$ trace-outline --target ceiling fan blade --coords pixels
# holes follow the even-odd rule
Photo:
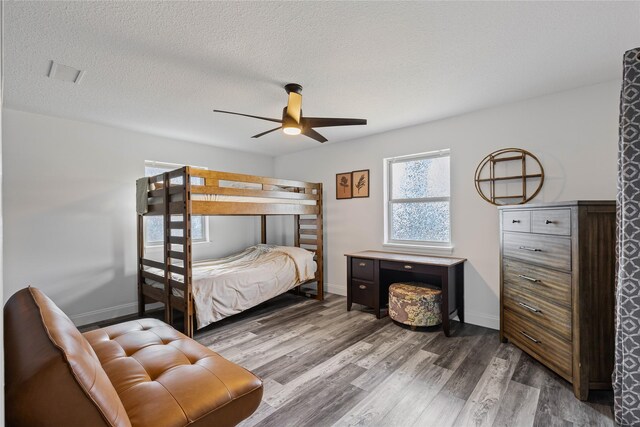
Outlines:
[[[252,138],[258,138],[265,135],[277,130],[281,129],[281,126],[280,126],[273,129],[260,133],[256,135],[252,136]]]
[[[326,142],[327,140],[326,138],[317,132],[313,129],[309,127],[304,127],[301,133],[304,135],[322,143]]]
[[[301,94],[291,91],[289,94],[286,112],[287,115],[296,121],[297,124],[300,124],[301,114],[301,106],[302,98]]]
[[[366,125],[368,120],[364,119],[344,118],[331,118],[309,117],[303,117],[303,126],[312,128],[319,127],[349,126],[354,125]]]
[[[229,114],[242,116],[259,119],[273,122],[278,123],[282,123],[282,120],[278,119],[269,118],[252,115],[245,114],[227,111],[219,110],[212,110],[215,112]]]

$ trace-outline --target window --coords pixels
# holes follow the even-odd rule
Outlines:
[[[145,218],[145,246],[157,246],[163,244],[163,216],[150,216]],[[192,215],[191,220],[191,230],[192,242],[201,242],[208,241],[208,227],[206,217],[198,215]],[[150,161],[145,161],[145,176],[153,176],[182,167],[183,165]],[[202,178],[191,177],[191,185],[203,185]],[[197,167],[200,169],[207,169],[202,167]]]
[[[384,243],[392,245],[432,246],[451,247],[450,214],[450,162],[449,149],[439,151],[385,159],[385,234]]]

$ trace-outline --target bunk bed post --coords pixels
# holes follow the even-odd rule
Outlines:
[[[317,202],[318,212],[316,218],[316,233],[317,243],[316,250],[318,271],[317,272],[317,292],[316,299],[320,301],[324,301],[323,271],[324,273],[323,256],[323,184],[319,182],[317,191],[318,195],[318,204]]]
[[[267,235],[266,222],[267,216],[265,215],[261,215],[261,242],[262,244],[266,244],[267,242]]]
[[[143,317],[145,313],[145,297],[143,293],[143,278],[141,272],[143,267],[142,260],[144,257],[144,247],[143,224],[143,216],[137,213],[137,247],[138,259],[137,270],[138,292],[138,316]]]
[[[294,246],[296,247],[300,247],[300,215],[294,215]]]
[[[184,333],[189,337],[193,337],[194,331],[194,308],[192,290],[192,251],[191,228],[191,174],[190,167],[187,166],[183,168],[183,185],[184,183],[183,204],[184,208],[183,215],[183,242],[184,262],[183,260],[184,274],[183,276],[185,289],[184,294]]]
[[[171,297],[172,293],[170,287],[170,282],[171,276],[170,269],[171,261],[170,256],[171,246],[170,205],[170,182],[169,173],[166,172],[162,174],[163,176],[163,226],[164,280],[164,301],[165,305],[164,316],[164,320],[167,324],[172,325],[172,314]]]
[[[294,246],[296,247],[300,247],[300,215],[294,215]],[[300,293],[301,295],[301,285],[295,288],[295,293],[299,295]],[[298,189],[295,190],[298,191]]]
[[[294,220],[294,246],[296,247],[300,247],[300,215],[295,215],[293,216]],[[301,285],[298,285],[300,286],[295,287],[295,293],[298,295],[302,294],[301,289]],[[300,192],[300,188],[295,188],[294,192]],[[307,194],[307,189],[304,189],[303,192]]]

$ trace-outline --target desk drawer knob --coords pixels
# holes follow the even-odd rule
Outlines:
[[[550,220],[545,220],[545,224],[552,224],[555,222]]]
[[[404,268],[409,270],[413,268],[411,265],[404,265]]]
[[[519,223],[522,221],[515,219],[514,220],[513,218],[512,223],[517,224],[515,223]]]
[[[520,246],[519,249],[524,250],[535,252],[542,252],[542,249],[529,247],[525,246]]]
[[[531,341],[537,344],[539,344],[542,342],[538,340],[529,335],[523,331],[519,332],[525,337]]]
[[[366,263],[364,262],[360,262],[359,265],[361,267],[366,267]]]
[[[367,288],[367,286],[365,285],[361,285],[363,284],[359,285],[359,289],[362,289],[363,290]]]

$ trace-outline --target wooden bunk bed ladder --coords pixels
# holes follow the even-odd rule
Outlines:
[[[314,215],[304,215],[304,219],[301,215],[294,215],[294,246],[304,248],[315,252],[315,258],[317,265],[317,269],[314,281],[316,282],[316,293],[313,297],[322,302],[324,298],[323,279],[323,237],[322,202],[323,198],[322,189],[322,184],[317,184],[316,192],[317,200],[317,213]],[[306,188],[304,192],[312,195],[313,189]],[[300,286],[296,289],[300,290]]]

